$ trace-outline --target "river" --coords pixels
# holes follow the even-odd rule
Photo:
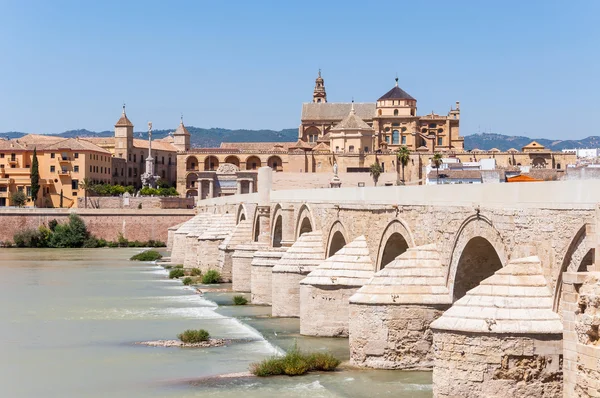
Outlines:
[[[230,305],[232,294],[213,292],[200,296],[194,289],[183,287],[180,281],[167,279],[167,271],[154,264],[129,262],[128,258],[139,249],[0,249],[0,351],[2,358],[0,373],[0,397],[11,397],[251,397],[431,397],[431,372],[352,370],[293,377],[219,379],[211,376],[247,371],[250,364],[296,344],[302,349],[331,351],[344,360],[348,359],[348,339],[312,338],[299,336],[299,320],[269,318],[270,307]],[[177,333],[189,328],[205,328],[213,337],[245,340],[228,346],[203,349],[150,347],[133,344],[140,341],[176,338]]]

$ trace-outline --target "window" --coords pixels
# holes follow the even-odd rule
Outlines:
[[[339,152],[339,146],[336,146],[335,149],[336,152]]]
[[[398,109],[394,109],[394,116],[398,116]]]
[[[406,136],[402,136],[401,139],[401,144],[406,145],[407,141]]]
[[[75,165],[73,169],[74,172],[77,173],[79,172],[79,166],[77,165]]]
[[[369,147],[367,146],[364,147],[364,152],[367,153],[369,152]]]
[[[399,136],[399,131],[397,130],[393,130],[392,135],[392,144],[394,145],[399,144],[400,140]]]
[[[352,152],[350,153],[354,152],[354,148],[356,148],[352,145],[350,145],[349,148],[349,152]]]
[[[3,153],[1,153],[0,156],[0,158],[5,158],[5,154]]]
[[[7,186],[0,186],[0,192],[7,192]]]
[[[93,172],[93,168],[91,164],[89,167],[90,168],[90,172]]]
[[[430,123],[429,126],[429,128],[435,128],[437,127],[436,123]]]
[[[128,177],[132,177],[132,171],[131,167],[129,168],[128,169]]]
[[[133,162],[136,162],[137,160],[136,154],[134,154],[133,157]]]
[[[443,144],[443,137],[437,137],[437,144],[438,146],[442,146]]]
[[[77,192],[75,191],[73,191],[72,194],[72,196],[77,196]]]
[[[163,155],[162,157],[162,163],[164,166],[165,163],[165,159]]]
[[[67,166],[63,166],[61,169],[61,173],[63,174],[67,174],[68,172],[67,168],[65,167]]]
[[[71,181],[72,189],[73,190],[78,190],[79,188],[78,183],[78,179],[77,181],[76,179]]]
[[[168,165],[169,165],[173,164],[171,162],[171,157],[169,157],[168,160]]]
[[[385,141],[388,145],[390,142],[390,137],[391,136],[387,135],[385,137]]]
[[[51,166],[50,167],[50,171],[51,173],[55,173],[56,170],[54,165],[53,165]]]
[[[31,190],[31,186],[27,186],[26,189],[26,195],[29,197],[31,197],[32,192]]]
[[[55,153],[51,153],[50,156],[53,160],[55,157]]]
[[[63,152],[62,154],[61,152],[61,158],[64,160],[68,160],[68,154]]]
[[[402,127],[401,130],[401,132],[406,132],[407,130],[407,128],[406,127]]]
[[[128,161],[131,161],[131,154],[128,154]]]

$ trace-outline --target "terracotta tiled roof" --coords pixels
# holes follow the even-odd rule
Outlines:
[[[123,112],[120,118],[115,125],[115,127],[133,127],[133,125],[131,121],[127,118],[125,111],[125,109],[123,109]]]
[[[311,150],[312,148],[309,144],[299,139],[294,145],[289,148],[292,149],[300,149]]]
[[[166,151],[177,152],[176,148],[171,144],[167,142],[160,140],[152,140],[152,149]],[[133,147],[139,149],[148,149],[148,141],[141,139],[133,139]]]
[[[301,120],[309,120],[340,121],[348,115],[352,107],[352,103],[303,103]],[[376,103],[354,103],[354,106],[357,116],[364,120],[371,120],[375,117],[376,111]]]
[[[190,134],[187,129],[181,121],[175,132],[174,131],[174,135],[190,135]]]
[[[110,152],[101,147],[90,142],[82,139],[69,138],[49,145],[44,148],[46,150],[58,150],[56,151],[65,150],[82,150],[100,152],[107,154],[110,154]]]
[[[351,108],[349,114],[338,124],[329,131],[354,130],[372,130],[372,128],[359,117],[356,114],[355,110]]]
[[[16,140],[12,139],[10,140],[6,140],[0,139],[0,150],[25,150],[27,149],[26,145],[20,143]]]
[[[115,142],[115,138],[113,137],[80,137],[80,140],[84,140],[93,143],[91,144],[100,145],[98,146],[104,145],[108,146],[113,145],[114,147]]]
[[[313,148],[313,151],[318,152],[329,152],[330,150],[330,149],[329,145],[325,144],[326,143],[322,142]]]
[[[247,150],[268,151],[273,149],[277,145],[282,145],[282,151],[286,151],[296,143],[290,142],[222,142],[220,148],[223,149],[232,149]]]

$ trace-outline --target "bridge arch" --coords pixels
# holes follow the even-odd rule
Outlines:
[[[272,230],[271,237],[272,247],[281,247],[282,235],[283,231],[282,214],[282,209],[280,204],[277,204],[274,209],[272,218],[271,222]]]
[[[247,209],[244,203],[240,203],[237,210],[236,217],[236,224],[239,224],[240,222],[248,219],[248,214]]]
[[[314,231],[316,226],[312,212],[307,204],[303,204],[299,210],[298,217],[296,223],[296,238],[300,237],[304,233],[310,232]]]
[[[457,232],[450,256],[447,286],[452,293],[454,302],[464,296],[466,292],[477,286],[482,281],[492,275],[507,263],[508,257],[504,241],[489,219],[479,214],[470,217],[465,220]]]
[[[329,232],[326,249],[326,257],[330,257],[346,245],[349,241],[346,229],[342,223],[338,220],[334,222]]]
[[[587,224],[584,224],[578,231],[568,246],[556,279],[556,285],[554,291],[554,299],[553,310],[561,314],[562,277],[563,272],[585,272],[588,265],[592,265],[594,260],[593,256],[594,254],[590,244],[588,235],[586,234]]]
[[[412,234],[403,220],[394,219],[385,228],[378,247],[378,254],[376,266],[376,270],[379,271],[392,261],[398,256],[405,252],[408,248],[414,246],[414,240]]]

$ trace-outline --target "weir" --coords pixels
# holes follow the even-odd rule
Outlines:
[[[235,223],[245,220],[252,224],[229,229],[221,237],[221,256],[228,239],[242,242],[230,251],[233,289],[251,292],[253,302],[273,305],[272,316],[300,316],[301,332],[313,335],[349,335],[352,364],[359,366],[392,369],[429,369],[434,371],[434,396],[499,396],[514,391],[525,396],[543,390],[546,397],[594,396],[599,386],[592,381],[599,371],[591,365],[600,359],[600,350],[593,330],[600,304],[594,297],[598,289],[598,236],[600,181],[572,181],[504,184],[374,187],[272,191],[269,185],[271,170],[259,169],[259,193],[215,198],[198,201],[198,215],[234,215]],[[194,251],[195,239],[182,239],[202,224],[186,223],[171,233],[174,257]],[[470,312],[483,314],[479,322],[490,330],[470,329],[464,326]],[[515,313],[510,305],[524,305],[518,295],[540,297],[536,305]],[[551,328],[535,322],[537,315],[552,319]],[[359,243],[362,251],[356,258],[347,257]],[[480,303],[476,310],[468,309],[476,296]],[[459,383],[460,375],[478,374]],[[361,271],[352,267],[360,257]],[[522,377],[534,371],[535,377]],[[578,333],[586,327],[589,333]]]

